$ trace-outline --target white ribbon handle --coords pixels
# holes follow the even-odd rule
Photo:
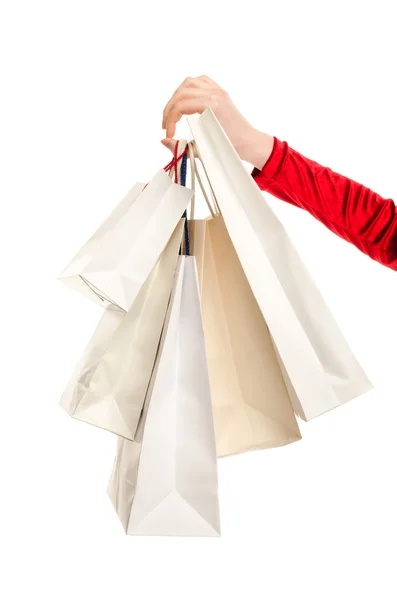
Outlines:
[[[210,181],[207,176],[207,181],[211,191],[212,200],[215,207],[213,207],[209,199],[198,170],[195,158],[195,146],[194,142],[188,142],[188,152],[190,161],[191,171],[191,188],[193,191],[193,195],[191,203],[190,220],[194,220],[195,202],[195,198],[196,176],[198,181],[203,195],[211,215],[213,217],[220,213],[219,206],[216,200]],[[205,175],[206,173],[204,169]]]

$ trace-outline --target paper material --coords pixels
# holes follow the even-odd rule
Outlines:
[[[112,303],[103,297],[96,291],[83,278],[84,270],[98,252],[102,243],[108,243],[109,238],[111,238],[117,225],[145,187],[145,183],[136,183],[123,199],[119,202],[107,218],[103,222],[97,230],[78,252],[69,264],[58,277],[63,283],[87,297],[105,308]]]
[[[201,282],[202,313],[206,344],[218,457],[241,453],[246,451],[279,446],[301,439],[301,435],[271,340],[270,334],[231,242],[222,217],[218,216],[213,219],[202,221],[194,221],[190,224],[193,235],[193,251],[200,266]]]
[[[188,117],[188,122],[195,140],[201,160],[212,186],[233,243],[254,295],[271,333],[288,377],[295,391],[291,399],[296,413],[307,421],[354,398],[372,388],[371,383],[351,351],[341,331],[283,227],[267,203],[257,185],[244,166],[211,109],[207,109],[199,116]]]
[[[122,322],[106,345],[83,395],[78,404],[74,404],[72,413],[73,417],[133,440],[141,413],[151,375],[171,293],[183,231],[184,219],[181,219],[175,231],[129,311],[125,315]]]
[[[125,316],[125,311],[111,305],[104,311],[80,359],[76,365],[72,375],[62,395],[59,405],[72,416],[88,389],[94,373],[114,333],[120,326]]]
[[[83,260],[76,260],[59,276],[64,282],[81,291],[81,281],[76,284],[76,277],[81,279],[90,291],[84,290],[91,298],[96,295],[104,305],[113,304],[126,311],[130,309],[139,292],[169,240],[176,226],[192,197],[192,190],[174,183],[162,168],[156,174],[148,185],[141,191],[135,186],[129,195],[129,200],[123,200],[123,210],[128,205],[127,210],[117,212],[118,218],[110,217],[105,228],[107,229],[106,235],[99,235],[94,246],[89,244],[89,255],[85,248]]]
[[[177,275],[157,360],[135,441],[119,440],[118,451],[108,489],[109,496],[127,533],[133,535],[220,536],[217,467],[215,441],[208,374],[205,353],[196,265],[194,258],[181,256],[179,260]]]

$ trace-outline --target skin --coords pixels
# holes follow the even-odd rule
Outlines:
[[[232,101],[228,93],[215,82],[205,75],[196,78],[187,77],[175,91],[166,105],[163,112],[162,128],[166,130],[166,138],[161,141],[172,153],[176,143],[174,139],[177,124],[184,115],[201,114],[206,108],[210,107],[214,113],[237,152],[241,159],[260,169],[264,166],[271,153],[274,141],[273,137],[254,128],[238,110]]]

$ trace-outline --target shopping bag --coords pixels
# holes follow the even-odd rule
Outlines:
[[[227,231],[222,216],[205,221],[206,230],[201,289],[202,313],[207,355],[216,438],[217,454],[220,457],[252,450],[279,446],[301,439],[301,435],[266,323],[251,290]],[[194,252],[198,250],[195,244]]]
[[[141,183],[134,186],[122,203],[78,254],[69,266],[58,276],[64,283],[85,294],[103,305],[113,304],[126,311],[131,307],[141,288],[171,236],[178,222],[191,199],[192,191],[175,183],[162,168],[145,187]]]
[[[257,302],[265,319],[294,392],[291,398],[296,414],[305,420],[309,420],[338,406],[371,389],[372,385],[351,350],[329,309],[283,227],[267,203],[257,185],[244,166],[211,109],[207,109],[199,116],[187,117],[202,162],[215,194],[231,239]]]
[[[241,453],[246,451],[279,446],[301,439],[299,428],[268,329],[248,282],[227,231],[223,217],[219,214],[216,199],[212,198],[211,215],[203,220],[189,219],[190,246],[197,263],[201,295],[202,313],[214,419],[217,453],[218,457]],[[198,174],[194,154],[190,152],[192,171]],[[210,201],[200,180],[202,193],[210,209]],[[191,189],[195,188],[194,178]]]
[[[117,455],[107,492],[128,535],[220,536],[216,450],[210,392],[195,259],[190,256],[180,256],[178,263],[177,273],[156,362],[135,441],[119,439]]]
[[[87,391],[94,373],[114,333],[120,326],[125,316],[126,312],[110,304],[104,311],[81,357],[75,367],[71,377],[62,395],[59,403],[62,408],[73,417],[77,407]]]
[[[114,233],[114,229],[143,190],[146,183],[136,183],[122,200],[118,203],[109,216],[105,219],[97,230],[91,237],[82,247],[64,270],[59,275],[58,279],[73,289],[84,295],[105,308],[111,304],[109,300],[100,295],[99,292],[90,286],[88,281],[84,279],[84,270],[98,251],[102,243],[105,243],[107,238],[112,238]]]
[[[77,398],[77,394],[72,395],[74,402],[67,402],[71,397],[70,391],[73,386],[69,387],[67,395],[62,401],[63,405],[73,417],[133,440],[136,430],[153,367],[161,333],[163,327],[174,278],[179,250],[181,244],[184,222],[182,218],[171,238],[133,304],[107,343],[96,363],[96,367],[91,373],[90,381],[84,378],[84,393]],[[82,389],[80,384],[77,389]]]

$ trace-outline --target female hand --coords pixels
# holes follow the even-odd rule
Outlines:
[[[270,155],[273,145],[273,137],[261,132],[253,127],[238,110],[225,90],[207,76],[202,76],[194,78],[188,77],[176,90],[164,108],[163,115],[162,128],[166,130],[166,139],[162,140],[163,144],[173,152],[176,142],[173,138],[176,131],[176,126],[183,115],[200,114],[207,108],[211,108],[240,157],[240,158],[261,169]]]

